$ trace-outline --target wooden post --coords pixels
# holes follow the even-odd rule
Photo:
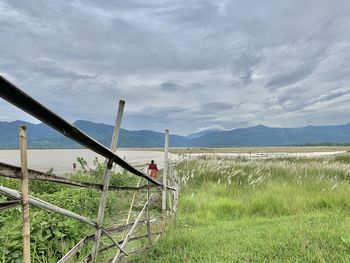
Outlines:
[[[97,257],[100,243],[101,239],[102,229],[104,218],[105,209],[106,205],[109,185],[113,163],[110,159],[108,162],[107,167],[104,174],[103,185],[103,189],[101,193],[99,209],[98,213],[97,226],[94,243],[91,255],[93,256],[91,262],[96,262]],[[119,136],[121,124],[125,103],[125,101],[121,100],[119,102],[119,106],[115,124],[115,126],[110,147],[113,152],[115,152],[117,148],[117,144]]]
[[[147,214],[147,227],[148,243],[150,247],[152,244],[152,239],[151,235],[152,235],[151,231],[150,216],[150,189],[149,187],[150,183],[148,181],[147,196],[147,212],[146,210]]]
[[[162,211],[165,212],[166,210],[166,193],[167,179],[168,161],[168,156],[169,138],[169,131],[167,128],[165,131],[165,142],[164,155],[164,159],[163,178],[163,182],[162,201]]]
[[[27,126],[19,126],[20,132],[20,149],[21,171],[22,176],[21,181],[22,212],[23,232],[23,263],[30,263],[30,233],[29,210],[29,206],[28,173],[27,150],[26,127]]]

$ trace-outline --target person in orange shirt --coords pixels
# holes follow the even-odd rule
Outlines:
[[[150,176],[155,179],[157,176],[158,170],[157,166],[154,162],[154,160],[152,160],[151,163],[150,163],[148,168]]]

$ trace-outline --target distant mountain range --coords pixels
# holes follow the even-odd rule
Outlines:
[[[186,136],[170,135],[170,145],[174,147],[213,147],[274,146],[311,145],[336,144],[350,144],[350,124],[345,125],[329,126],[309,126],[298,128],[273,128],[260,125],[248,128],[236,129],[229,131],[217,131],[213,130],[203,131]],[[18,148],[19,142],[18,125],[27,125],[27,130],[28,146],[31,148],[80,148],[80,145],[68,139],[43,123],[38,124],[34,124],[22,121],[16,121],[12,122],[0,122],[0,149],[7,149]],[[163,147],[164,143],[164,134],[157,132],[146,130],[132,131],[121,129],[119,140],[118,147]],[[104,145],[109,146],[113,130],[113,126],[101,123],[95,123],[87,121],[77,120],[74,125]]]

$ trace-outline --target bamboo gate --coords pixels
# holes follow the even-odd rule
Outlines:
[[[120,100],[110,150],[81,131],[32,98],[0,75],[0,97],[35,117],[44,123],[83,146],[106,158],[107,166],[104,172],[102,184],[84,182],[28,169],[27,156],[26,126],[20,126],[20,146],[21,168],[0,162],[0,176],[21,180],[21,192],[16,190],[0,186],[0,193],[8,197],[8,201],[0,202],[0,212],[22,204],[23,244],[23,262],[30,263],[29,206],[33,206],[78,220],[95,228],[95,232],[84,237],[65,255],[57,262],[61,263],[73,261],[75,255],[85,247],[89,242],[93,242],[91,253],[85,256],[83,262],[96,262],[99,253],[116,247],[114,257],[108,261],[114,263],[148,249],[154,241],[152,236],[159,236],[162,232],[152,232],[152,224],[157,220],[150,218],[151,190],[162,190],[162,209],[163,215],[174,215],[177,209],[179,194],[179,184],[175,168],[175,163],[168,163],[169,130],[165,131],[165,144],[164,161],[163,184],[157,181],[144,172],[137,169],[115,154],[119,135],[125,101]],[[46,181],[94,190],[99,190],[101,193],[97,221],[96,221],[29,195],[28,186],[28,180],[37,180]],[[128,222],[135,198],[131,203],[127,223],[107,228],[103,225],[108,191],[146,191],[146,201],[133,222]],[[109,185],[113,163],[118,165],[130,173],[146,180],[146,184],[135,186],[127,186]],[[126,251],[126,245],[130,242],[147,238],[147,245],[132,251]],[[139,225],[146,225],[146,234],[137,236],[132,235]],[[118,242],[112,235],[123,231],[128,231],[125,237]],[[105,236],[110,239],[111,244],[100,248],[101,236]]]

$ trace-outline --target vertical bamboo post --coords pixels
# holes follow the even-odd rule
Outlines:
[[[147,227],[148,243],[150,247],[152,244],[151,233],[150,216],[150,189],[149,185],[150,187],[150,183],[151,182],[147,181],[148,185],[147,190],[147,212],[146,210],[147,214]]]
[[[167,184],[168,186],[172,186],[172,182],[171,178],[172,180],[171,174],[172,176],[172,169],[173,169],[172,165],[170,165],[168,164],[167,180]],[[167,210],[170,211],[171,211],[172,206],[172,202],[171,195],[172,194],[170,190],[167,190],[167,197],[168,205]]]
[[[176,214],[178,204],[179,192],[180,188],[179,190],[179,182],[177,176],[177,172],[175,168],[173,171],[173,175],[175,187],[174,196],[174,204],[172,209],[174,214]]]
[[[21,181],[22,203],[22,211],[23,233],[23,263],[30,263],[30,233],[29,210],[29,205],[28,174],[27,150],[26,126],[19,126],[20,132],[20,149],[21,171]]]
[[[172,194],[170,190],[166,191],[168,192],[168,209],[171,213],[172,207]],[[168,179],[168,185],[173,186],[171,183],[171,181],[172,180]]]
[[[103,185],[103,189],[101,193],[99,209],[98,214],[97,224],[97,228],[95,234],[95,238],[91,255],[91,262],[96,262],[97,257],[100,243],[101,239],[102,229],[104,218],[105,209],[106,205],[109,185],[113,163],[109,159],[108,162],[107,167],[104,174]],[[115,152],[117,148],[117,144],[119,136],[121,124],[125,103],[125,101],[121,100],[119,102],[119,106],[115,124],[115,126],[110,147],[113,152]]]
[[[164,159],[163,178],[163,182],[162,201],[162,211],[165,212],[166,208],[166,191],[167,179],[168,161],[168,157],[169,139],[169,131],[167,128],[165,131],[165,142],[164,155]]]

